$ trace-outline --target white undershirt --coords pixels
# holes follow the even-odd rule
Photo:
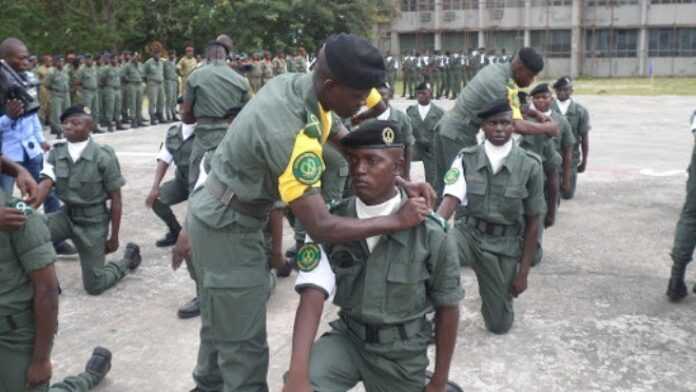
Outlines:
[[[173,156],[166,147],[166,142],[160,150],[155,159],[164,162],[168,164],[171,164],[173,160]],[[188,124],[182,123],[182,135],[183,141],[187,140],[193,135],[195,124]]]
[[[81,142],[73,143],[68,142],[67,144],[70,157],[73,162],[77,162],[90,140],[91,139],[86,140]],[[44,154],[44,164],[43,168],[40,173],[40,176],[45,176],[49,178],[55,182],[56,178],[54,167],[47,159],[49,154]]]
[[[357,197],[356,200],[356,211],[358,219],[366,219],[389,215],[397,210],[401,203],[401,193],[397,190],[395,196],[385,202],[375,205],[367,205]],[[374,249],[381,236],[373,236],[365,239],[370,253]]]
[[[423,121],[425,120],[431,108],[432,103],[428,103],[430,104],[424,106],[419,104],[418,105],[418,110],[420,117]]]
[[[494,174],[497,174],[501,169],[505,159],[509,154],[512,148],[513,142],[511,138],[508,142],[501,146],[497,146],[493,145],[490,141],[486,140],[484,143],[484,150],[489,160],[492,169]]]
[[[387,110],[386,110],[377,117],[378,120],[385,120],[383,121],[389,120],[391,113],[391,107],[388,107]]]
[[[571,103],[572,103],[572,98],[570,98],[565,101],[563,101],[557,100],[557,103],[560,110],[563,115],[565,116]]]

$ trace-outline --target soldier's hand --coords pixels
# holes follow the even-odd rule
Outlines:
[[[24,112],[24,106],[21,101],[15,99],[11,99],[6,104],[6,115],[12,119],[16,119],[20,117]]]
[[[513,281],[511,289],[511,294],[516,298],[527,289],[527,274],[519,272]]]
[[[287,382],[284,386],[282,390],[284,392],[313,392],[313,389],[308,379],[296,379],[289,377]]]
[[[446,392],[447,390],[447,386],[446,384],[442,385],[438,384],[433,384],[435,383],[431,382],[426,385],[424,392]]]
[[[171,265],[173,270],[176,271],[181,265],[184,260],[191,258],[191,246],[190,242],[189,237],[186,231],[182,230],[179,234],[177,241],[172,251],[172,260]]]
[[[145,203],[148,208],[153,208],[154,203],[156,199],[160,197],[160,192],[159,188],[155,189],[152,189],[148,195],[146,199]]]
[[[400,185],[405,189],[407,194],[410,198],[419,197],[424,198],[427,204],[431,208],[433,208],[436,200],[437,196],[434,190],[430,184],[423,182],[412,182],[406,181],[402,179]]]
[[[548,228],[554,225],[555,223],[555,215],[547,214],[545,218],[544,224],[545,228]]]
[[[40,145],[42,149],[44,152],[48,152],[51,148],[50,144],[49,144],[46,142],[42,142]]]
[[[429,205],[423,197],[412,197],[407,200],[398,211],[397,215],[401,228],[404,229],[410,228],[424,221],[431,210]]]
[[[109,254],[115,252],[119,247],[119,241],[118,237],[112,236],[105,243],[105,254]]]
[[[38,186],[32,175],[26,170],[19,170],[16,177],[16,182],[17,186],[20,190],[24,201],[29,204],[33,204],[37,201],[38,191]]]
[[[49,359],[44,361],[32,362],[27,372],[27,390],[40,385],[46,384],[50,381],[52,374],[52,365]]]
[[[5,232],[10,232],[15,231],[22,227],[26,221],[26,216],[20,211],[14,208],[8,207],[0,207],[0,231]]]
[[[577,171],[579,173],[584,173],[586,169],[586,162],[584,161],[578,166]]]

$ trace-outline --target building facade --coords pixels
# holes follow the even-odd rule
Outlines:
[[[562,75],[612,77],[643,76],[696,76],[696,0],[399,0],[400,13],[390,22],[377,26],[378,45],[392,54],[435,51],[458,51],[481,47],[499,52],[504,48],[509,55],[524,46],[533,46],[544,54],[548,62],[543,77],[556,77]]]

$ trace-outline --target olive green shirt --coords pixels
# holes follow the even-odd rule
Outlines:
[[[444,111],[438,106],[431,102],[429,111],[424,120],[421,118],[418,107],[418,104],[409,106],[406,111],[413,129],[413,135],[415,139],[416,146],[420,149],[429,152],[432,146],[436,126],[444,114]]]
[[[272,61],[273,74],[275,76],[288,72],[287,65],[287,63],[285,59],[279,57],[275,57]]]
[[[69,93],[70,89],[70,81],[69,76],[66,70],[58,70],[57,68],[53,68],[52,72],[47,75],[45,82],[47,89],[53,94],[65,94]]]
[[[68,150],[68,143],[57,143],[49,153],[47,161],[53,168],[55,176],[53,180],[57,196],[61,201],[69,207],[83,207],[104,204],[106,200],[110,198],[110,193],[117,191],[125,184],[125,180],[122,176],[119,162],[113,149],[109,146],[97,144],[94,140],[90,139],[77,162],[73,162]]]
[[[110,65],[102,67],[100,74],[100,86],[113,89],[121,89],[121,74],[120,70],[118,66],[113,66]]]
[[[87,90],[96,90],[98,87],[98,69],[95,64],[90,67],[83,66],[78,70],[76,76],[80,83],[80,88]]]
[[[177,70],[176,65],[173,60],[161,60],[162,63],[163,61],[163,76],[164,80],[170,81],[174,81],[178,80]]]
[[[558,153],[562,155],[565,148],[575,146],[577,141],[572,131],[572,128],[570,124],[563,115],[554,111],[551,111],[551,118],[559,124],[560,135],[553,138],[555,147]]]
[[[125,66],[123,70],[123,77],[127,83],[140,83],[144,80],[138,63],[131,61],[129,61]]]
[[[208,61],[205,66],[197,69],[188,76],[184,100],[193,103],[193,113],[196,118],[206,117],[219,118],[224,118],[228,110],[250,100],[251,96],[251,88],[248,81],[238,73],[230,68],[224,60]]]
[[[26,222],[20,229],[10,232],[0,231],[0,317],[19,314],[32,309],[33,305],[33,289],[30,274],[54,263],[56,256],[51,241],[50,232],[41,214],[35,212],[27,218]],[[0,191],[0,204],[4,206],[7,201],[7,196]]]
[[[574,99],[569,106],[565,116],[571,127],[574,138],[575,136],[576,142],[573,151],[573,160],[576,165],[580,162],[581,158],[580,144],[591,128],[589,113],[586,108],[579,104]],[[553,103],[552,110],[558,113],[562,114],[556,102]]]
[[[184,140],[183,137],[181,125],[177,124],[172,126],[168,129],[165,141],[165,147],[172,156],[176,169],[175,175],[178,180],[182,180],[188,183],[190,159],[195,135],[191,135],[188,139]]]
[[[143,69],[143,75],[146,82],[156,82],[161,83],[164,79],[164,62],[162,59],[156,60],[153,58],[149,58],[145,63]]]

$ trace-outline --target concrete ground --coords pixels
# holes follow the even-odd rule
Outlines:
[[[529,289],[515,302],[516,320],[512,331],[503,337],[486,333],[479,311],[480,303],[475,277],[470,269],[461,273],[467,296],[462,303],[458,343],[450,378],[469,391],[696,391],[696,296],[692,295],[679,305],[670,304],[664,295],[670,266],[669,252],[675,225],[684,197],[685,172],[694,140],[686,124],[694,102],[691,97],[623,97],[583,96],[576,98],[588,107],[592,116],[591,154],[587,173],[580,177],[576,199],[562,203],[556,226],[545,235],[545,260],[530,274]],[[154,157],[164,136],[166,125],[95,137],[117,150],[127,183],[124,189],[125,214],[122,225],[120,257],[127,241],[140,243],[144,259],[142,267],[118,286],[98,297],[89,297],[82,288],[77,258],[61,259],[57,264],[62,287],[60,325],[53,352],[54,380],[80,372],[94,345],[104,345],[114,352],[113,369],[98,391],[187,391],[193,387],[191,376],[197,353],[199,319],[179,321],[175,310],[193,296],[194,286],[183,268],[174,273],[169,266],[169,249],[157,249],[153,244],[164,232],[164,227],[143,204],[153,179]],[[268,379],[272,392],[281,390],[281,376],[289,364],[291,330],[298,297],[292,289],[294,278],[280,280],[268,306],[268,330],[271,361]],[[285,246],[291,245],[291,230],[285,229]],[[415,164],[416,178],[422,178],[422,165]],[[395,101],[394,105],[404,110],[406,101]],[[334,317],[335,308],[325,314],[327,321]],[[175,210],[183,218],[184,205]],[[439,103],[449,108],[451,102]]]

